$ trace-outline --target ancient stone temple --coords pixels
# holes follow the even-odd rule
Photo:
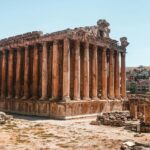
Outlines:
[[[118,41],[114,40],[109,37],[110,30],[109,27],[109,23],[104,20],[99,20],[95,26],[89,26],[72,29],[68,29],[61,31],[48,34],[42,34],[42,32],[32,32],[0,40],[0,110],[8,112],[31,115],[45,116],[63,119],[85,116],[96,114],[102,111],[122,110],[126,99],[126,85],[125,64],[126,48],[128,44],[126,36],[119,39],[121,43],[119,46]]]

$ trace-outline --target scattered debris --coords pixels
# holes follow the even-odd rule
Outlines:
[[[120,150],[150,150],[150,144],[136,143],[138,142],[131,141],[127,141],[125,142],[121,145],[121,146]]]
[[[12,116],[8,115],[5,114],[7,113],[1,112],[0,113],[0,124],[5,124],[6,122],[7,121],[12,119]]]
[[[125,125],[125,121],[130,120],[130,115],[129,111],[122,111],[120,112],[116,111],[114,112],[108,112],[100,114],[97,116],[97,120],[98,124],[108,125],[112,126],[116,126],[120,127]]]

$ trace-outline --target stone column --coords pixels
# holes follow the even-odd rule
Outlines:
[[[85,100],[89,100],[90,99],[89,96],[89,43],[87,42],[85,42],[84,47],[84,53],[83,64],[84,62],[83,67],[84,72],[83,79],[83,99]]]
[[[58,45],[58,41],[54,41],[53,44],[53,55],[52,62],[53,60],[52,65],[52,100],[57,100],[58,98],[59,92],[58,94],[59,90],[59,56]]]
[[[93,100],[97,100],[98,99],[97,95],[98,97],[97,89],[98,91],[97,87],[98,89],[98,73],[97,75],[98,71],[97,68],[98,70],[98,62],[97,57],[98,59],[97,54],[97,46],[93,45],[93,49],[92,62],[92,98]]]
[[[7,78],[8,82],[8,97],[6,98],[11,99],[13,96],[13,49],[11,49],[9,50],[8,61],[8,80]]]
[[[110,99],[113,99],[114,97],[114,51],[112,50],[110,50],[109,64],[109,92],[108,90],[109,93],[108,94]]]
[[[67,102],[68,101],[70,100],[70,43],[69,39],[65,38],[64,40],[64,44],[63,57],[63,101]]]
[[[75,50],[74,48],[75,52],[75,59],[74,66],[75,64],[74,70],[75,68],[74,73],[74,93],[73,91],[74,95],[74,98],[72,99],[76,100],[80,100],[80,41],[76,40],[75,43]]]
[[[48,63],[48,57],[47,52],[48,54],[47,47],[47,43],[45,42],[43,42],[42,57],[42,98],[41,96],[40,100],[46,100],[48,97],[48,65],[47,67]]]
[[[102,94],[101,92],[102,97],[100,98],[104,99],[107,99],[107,58],[106,51],[107,53],[107,48],[103,48],[102,51]]]
[[[16,68],[16,88],[15,92],[16,90],[15,94],[15,98],[18,99],[20,96],[21,90],[20,92],[21,88],[21,49],[19,48],[17,48],[17,55]]]
[[[38,95],[38,45],[35,44],[34,46],[33,53],[33,78],[32,93],[32,99],[37,99]]]
[[[6,94],[6,51],[4,50],[2,50],[2,75],[1,88],[1,97],[2,99],[5,98]]]
[[[24,66],[24,94],[23,99],[28,99],[29,97],[29,51],[28,46],[25,46],[25,51]]]
[[[121,55],[121,94],[122,98],[126,98],[126,75],[125,62],[125,52],[122,52]]]
[[[118,49],[115,54],[115,80],[114,84],[115,88],[114,90],[115,94],[115,98],[120,99],[120,80],[119,67],[119,54]]]

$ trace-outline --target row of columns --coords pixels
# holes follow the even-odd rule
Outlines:
[[[109,50],[109,57],[107,57],[107,48],[103,48],[99,49],[99,47],[95,45],[92,45],[92,56],[89,55],[90,44],[87,42],[84,43],[84,54],[83,58],[80,58],[80,44],[81,44],[79,40],[74,40],[74,75],[73,86],[74,84],[73,91],[73,100],[81,100],[80,91],[80,87],[81,89],[80,82],[81,78],[80,77],[80,60],[83,59],[83,95],[82,99],[86,100],[93,99],[99,99],[97,98],[106,99],[108,98],[111,99],[117,98],[118,99],[126,97],[125,64],[125,54],[121,52],[121,92],[120,89],[120,84],[119,61],[119,51]],[[14,61],[13,49],[9,49],[8,61],[6,55],[6,50],[2,50],[2,65],[1,88],[1,98],[6,98],[6,89],[8,92],[7,98],[12,98],[13,94],[13,84],[15,84],[15,97],[16,99],[20,98],[21,82],[21,60],[22,59],[20,48],[17,48],[16,53],[17,61],[14,67]],[[65,38],[63,41],[63,58],[62,69],[62,101],[66,102],[70,100],[70,63],[70,50],[71,48],[69,39]],[[52,90],[50,100],[58,100],[59,90],[59,54],[60,52],[58,46],[58,41],[53,41],[52,58],[52,81],[50,86]],[[44,100],[48,98],[48,60],[47,43],[43,41],[42,46],[42,68],[41,73],[42,71],[41,82],[41,96],[40,100]],[[32,80],[32,99],[38,99],[38,86],[39,82],[38,75],[39,74],[38,67],[38,49],[37,45],[34,45],[33,52],[33,57]],[[22,99],[28,99],[30,91],[29,86],[29,75],[30,77],[29,70],[29,47],[25,45],[24,50],[24,54],[23,89],[23,95]],[[101,65],[101,81],[98,80],[98,65]],[[98,82],[101,82],[101,97],[98,96]],[[98,51],[101,50],[101,64],[98,64]],[[91,74],[89,68],[90,64],[89,57],[92,57],[91,65],[92,69]],[[13,83],[13,78],[14,74],[16,77],[15,83]],[[92,86],[90,94],[90,81]],[[90,80],[89,75],[90,73],[92,81]],[[107,62],[109,62],[109,68],[107,63]],[[8,73],[7,78],[5,75]],[[6,69],[8,66],[8,72]],[[15,69],[15,74],[13,69]]]

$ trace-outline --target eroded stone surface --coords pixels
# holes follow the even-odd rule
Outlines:
[[[0,124],[5,124],[6,122],[7,121],[12,119],[12,116],[8,115],[5,114],[7,113],[1,112],[0,113]]]

